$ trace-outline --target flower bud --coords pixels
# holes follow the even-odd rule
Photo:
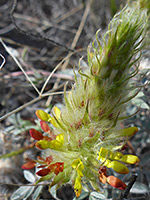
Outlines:
[[[30,160],[30,161],[24,164],[23,164],[21,168],[26,170],[31,169],[32,169],[36,166],[36,162],[34,160]]]
[[[29,132],[31,136],[32,137],[36,140],[42,140],[43,138],[43,137],[42,133],[38,131],[35,129],[30,129]]]
[[[36,113],[37,116],[40,120],[50,122],[51,118],[51,116],[49,114],[42,110],[37,110]]]
[[[108,183],[113,187],[117,188],[118,189],[125,190],[126,186],[126,184],[122,182],[119,178],[112,176],[108,176],[107,179],[107,183]]]

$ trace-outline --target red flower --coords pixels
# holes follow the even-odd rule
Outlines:
[[[46,168],[42,169],[36,173],[37,175],[41,176],[45,176],[49,173],[53,172],[57,175],[61,172],[63,172],[64,167],[64,163],[62,162],[57,162],[55,163],[50,165]],[[41,165],[40,167],[42,167]]]
[[[53,158],[50,154],[50,156],[46,157],[46,159],[43,158],[39,156],[37,157],[38,159],[37,161],[30,159],[28,159],[28,162],[22,165],[22,169],[33,169],[36,165],[37,164],[41,164],[36,168],[44,168],[40,170],[36,173],[36,174],[40,176],[45,176],[50,173],[53,172],[57,175],[61,172],[63,172],[64,166],[64,162],[58,162],[51,164],[53,160]]]

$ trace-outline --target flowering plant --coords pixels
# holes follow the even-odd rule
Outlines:
[[[120,150],[126,144],[127,140],[137,132],[138,128],[132,126],[121,130],[120,123],[126,117],[124,113],[127,104],[133,97],[137,95],[142,86],[136,86],[131,80],[138,72],[138,66],[135,65],[140,57],[140,52],[143,47],[147,20],[146,11],[139,9],[134,9],[126,6],[124,9],[114,16],[108,27],[108,32],[100,39],[99,30],[96,34],[96,38],[89,46],[87,50],[88,60],[88,66],[83,69],[80,65],[78,77],[75,73],[75,83],[70,91],[66,93],[66,85],[64,89],[64,96],[65,106],[61,111],[56,107],[53,108],[51,113],[49,114],[42,110],[37,110],[36,114],[39,119],[43,133],[33,129],[30,130],[30,135],[38,142],[34,145],[42,151],[42,156],[37,158],[37,160],[28,159],[27,163],[22,166],[23,169],[31,169],[35,167],[39,168],[37,175],[41,177],[37,182],[50,180],[50,187],[56,185],[59,187],[66,183],[71,183],[74,187],[75,195],[79,197],[81,193],[83,184],[90,183],[94,190],[100,191],[100,185],[107,183],[116,188],[123,190],[126,188],[126,184],[116,177],[111,175],[107,175],[107,168],[111,168],[116,172],[120,174],[127,174],[129,171],[126,165],[138,163],[139,161],[138,157],[134,155],[123,155]]]

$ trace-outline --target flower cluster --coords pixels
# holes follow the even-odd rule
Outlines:
[[[42,181],[51,179],[50,186],[56,185],[59,187],[66,183],[73,183],[75,194],[79,198],[84,184],[88,186],[87,182],[90,183],[94,190],[100,191],[102,184],[108,183],[113,187],[124,190],[126,186],[120,179],[111,175],[107,176],[107,167],[120,174],[125,174],[129,173],[127,166],[129,164],[134,164],[139,162],[138,156],[132,155],[123,155],[120,150],[124,146],[128,139],[134,135],[139,129],[135,127],[129,127],[121,130],[120,121],[126,118],[124,112],[128,101],[138,94],[140,88],[136,88],[133,82],[129,81],[138,73],[138,67],[131,68],[139,58],[139,53],[143,47],[145,34],[147,17],[145,11],[126,7],[118,14],[113,18],[108,27],[108,30],[101,40],[98,32],[94,41],[88,48],[88,65],[84,68],[79,67],[79,76],[75,75],[75,83],[71,90],[67,93],[64,87],[64,107],[61,111],[55,106],[49,114],[42,110],[37,110],[36,114],[39,119],[43,133],[33,129],[30,130],[30,135],[38,142],[34,145],[42,151],[42,155],[36,160],[30,160],[21,167],[24,169],[30,169],[36,167],[41,169],[36,174],[42,177],[38,181]]]
[[[32,169],[38,164],[37,168],[44,168],[40,170],[36,173],[39,176],[45,176],[49,174],[50,173],[54,172],[54,174],[58,175],[60,171],[61,172],[62,172],[64,167],[64,162],[57,162],[53,164],[50,163],[53,161],[53,157],[51,155],[48,157],[45,158],[47,159],[41,158],[43,157],[38,156],[38,160],[36,160],[28,159],[28,162],[23,165],[22,166],[23,169]]]

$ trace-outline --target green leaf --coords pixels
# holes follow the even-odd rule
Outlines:
[[[25,179],[29,182],[32,183],[36,182],[35,181],[35,177],[30,171],[26,170],[23,171]]]
[[[149,193],[149,187],[148,186],[144,184],[139,182],[135,182],[133,186],[130,191],[131,193],[140,194],[144,194]]]
[[[41,182],[48,180],[51,180],[49,179],[53,178],[54,174],[52,173],[50,174],[49,174],[40,178],[35,184],[39,184],[37,183]]]
[[[13,200],[25,200],[31,195],[35,188],[32,186],[21,186],[20,188],[15,191],[12,195],[10,199]]]
[[[57,185],[53,185],[55,186],[51,187],[50,192],[53,197],[58,199],[57,196],[56,192],[57,190]]]
[[[32,200],[37,200],[37,199],[39,196],[43,188],[43,186],[38,186],[35,191],[33,195]]]
[[[144,109],[149,109],[149,107],[147,103],[145,102],[144,101],[144,100],[137,98],[132,100],[132,104],[138,107],[140,107]]]
[[[91,192],[89,198],[89,200],[106,200],[106,196],[103,194],[96,192]]]
[[[140,91],[135,98],[140,98],[145,96],[143,92],[141,91]]]

